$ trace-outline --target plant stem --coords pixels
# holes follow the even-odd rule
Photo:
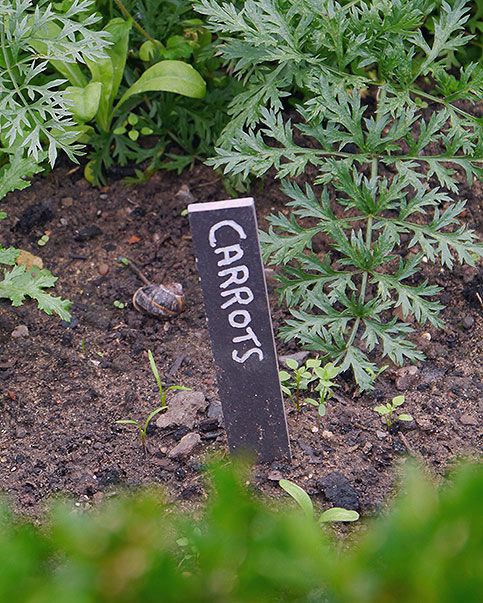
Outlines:
[[[127,9],[121,0],[114,0],[118,8],[123,15],[128,19],[132,21],[133,25],[138,31],[143,36],[148,40],[152,42],[158,46],[163,46],[160,42],[154,38],[137,22]]]
[[[372,239],[373,216],[369,215],[367,221],[365,239],[365,244],[368,249],[371,249]],[[366,291],[369,271],[365,271],[362,276],[361,285],[361,289],[359,299],[360,305],[365,302]],[[360,325],[360,318],[358,317],[355,322],[347,344],[347,349],[351,346],[355,338]],[[374,158],[371,163],[371,181],[377,178],[378,163],[377,158]]]

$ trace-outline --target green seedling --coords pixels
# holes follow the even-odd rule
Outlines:
[[[144,454],[147,452],[146,447],[147,431],[150,424],[153,418],[163,411],[167,409],[167,406],[161,406],[156,408],[151,412],[149,414],[146,419],[143,423],[133,419],[123,419],[114,421],[116,424],[125,425],[131,425],[135,426],[138,430]]]
[[[189,390],[189,388],[183,386],[175,385],[164,387],[153,355],[151,350],[148,350],[147,355],[148,353],[149,364],[157,385],[159,393],[160,405],[151,412],[143,423],[134,419],[123,419],[114,421],[116,424],[127,425],[133,425],[138,429],[144,454],[147,452],[146,447],[147,432],[149,425],[153,418],[163,411],[167,410],[167,394],[171,391]]]
[[[318,359],[307,360],[307,366],[311,367],[314,376],[312,382],[314,386],[314,390],[318,393],[318,399],[306,398],[305,402],[314,406],[317,408],[319,417],[325,416],[326,412],[326,403],[334,396],[333,388],[338,387],[338,385],[332,380],[339,374],[339,369],[334,364],[329,363],[324,366],[321,366],[321,361]]]
[[[300,365],[295,359],[287,359],[286,362],[287,367],[291,369],[291,373],[283,370],[279,372],[282,390],[289,398],[296,407],[297,412],[300,412],[303,402],[303,392],[307,392],[309,389],[309,385],[312,379],[312,373],[308,370],[306,365]]]
[[[329,363],[322,367],[322,361],[317,358],[307,360],[305,364],[299,365],[299,363],[293,359],[287,359],[286,364],[291,369],[291,373],[283,370],[279,372],[282,390],[294,404],[298,412],[301,410],[304,402],[316,407],[320,418],[326,414],[326,403],[333,395],[333,388],[337,387],[333,380],[340,370],[333,364]]]
[[[121,310],[125,308],[126,306],[126,304],[118,300],[115,300],[113,303],[114,307],[118,308],[116,309],[121,309]]]
[[[45,234],[37,241],[37,245],[40,247],[42,247],[46,245],[49,241],[50,237],[46,234]]]
[[[163,386],[156,363],[152,352],[148,349],[148,356],[150,367],[156,381],[158,387],[160,402],[163,408],[167,407],[167,403],[166,399],[167,395],[170,391],[188,391],[191,389],[186,387],[177,385],[173,385],[166,387]]]
[[[313,503],[307,492],[302,488],[290,480],[283,479],[279,481],[280,487],[292,497],[297,503],[307,518],[314,518],[315,512]],[[318,519],[318,523],[349,522],[353,522],[359,520],[359,514],[355,511],[339,507],[335,507],[322,512]]]
[[[405,401],[405,397],[401,395],[393,398],[392,401],[385,404],[376,406],[373,410],[381,416],[389,430],[396,423],[400,421],[405,422],[409,422],[413,420],[413,417],[407,413],[396,414],[396,409],[401,406],[402,406]]]

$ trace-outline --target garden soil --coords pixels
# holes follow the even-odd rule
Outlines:
[[[205,497],[203,465],[212,454],[227,456],[225,433],[219,419],[219,403],[202,299],[185,208],[188,202],[221,200],[227,197],[220,177],[200,164],[181,176],[160,172],[144,185],[127,186],[119,180],[100,190],[88,186],[79,168],[59,167],[46,178],[38,178],[30,188],[10,195],[3,204],[10,216],[0,225],[0,239],[41,257],[45,266],[59,277],[56,294],[73,300],[73,320],[69,325],[39,312],[31,302],[18,309],[0,301],[0,487],[18,512],[40,517],[53,496],[68,496],[74,506],[87,507],[122,491],[158,483],[176,505],[195,506]],[[360,395],[349,376],[342,378],[336,397],[329,402],[326,416],[319,421],[312,406],[299,413],[286,402],[294,461],[253,466],[251,484],[266,495],[280,497],[279,478],[292,479],[308,491],[320,507],[348,504],[368,515],[375,513],[392,497],[401,470],[409,457],[416,457],[438,480],[462,457],[475,457],[479,448],[480,408],[483,393],[481,348],[483,325],[483,279],[477,268],[456,267],[454,272],[424,263],[421,274],[442,287],[444,329],[418,327],[413,338],[427,354],[427,360],[408,370],[389,365],[372,392]],[[148,454],[144,455],[136,431],[114,423],[121,418],[143,419],[158,404],[157,388],[148,364],[146,350],[152,350],[163,379],[204,393],[208,407],[198,418],[195,427],[149,428]],[[152,282],[180,281],[186,293],[186,312],[167,323],[135,311],[130,298],[141,283],[136,275],[117,260],[124,255],[134,260]],[[406,396],[404,410],[414,417],[413,423],[388,431],[372,408],[400,393]],[[284,211],[284,199],[275,182],[269,178],[252,186],[262,227],[266,225],[265,216],[273,210]],[[463,219],[471,227],[481,231],[482,183],[468,189],[462,179],[460,193],[469,203]],[[199,433],[202,441],[185,459],[171,459],[169,453],[190,430]],[[281,325],[288,311],[278,306],[271,273],[268,279],[275,329]],[[278,345],[280,355],[298,352],[296,342]],[[36,243],[47,231],[50,240],[43,248]],[[316,242],[320,255],[328,249],[324,239]]]

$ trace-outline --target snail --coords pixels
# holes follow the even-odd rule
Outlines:
[[[136,290],[132,298],[132,302],[135,309],[145,314],[164,320],[177,316],[183,312],[185,308],[185,301],[182,284],[173,282],[162,284],[154,284],[150,282],[132,260],[125,258],[121,258],[122,263],[128,266],[145,284],[145,285]]]
[[[139,311],[161,319],[167,319],[179,315],[185,308],[185,302],[182,285],[178,283],[157,284],[150,284],[139,288],[134,294],[132,300],[134,307]]]

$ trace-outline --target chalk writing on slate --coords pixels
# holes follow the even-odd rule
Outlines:
[[[252,198],[192,204],[188,208],[197,262],[203,293],[213,354],[216,365],[218,386],[230,450],[254,450],[261,462],[282,458],[290,459],[290,447],[279,379],[276,352],[264,273],[260,251],[254,202]]]

